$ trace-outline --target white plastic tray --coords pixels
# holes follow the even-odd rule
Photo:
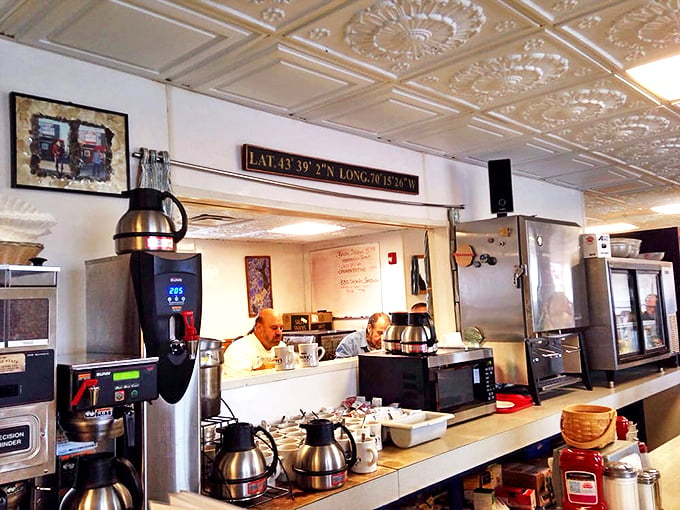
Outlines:
[[[381,421],[382,427],[395,445],[401,448],[408,448],[429,441],[439,438],[445,433],[447,426],[447,422],[454,416],[451,414],[417,410],[413,410],[404,415],[392,420]]]

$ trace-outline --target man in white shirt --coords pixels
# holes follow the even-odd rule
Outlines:
[[[224,356],[223,372],[226,376],[245,375],[249,374],[254,370],[274,367],[272,361],[273,357],[272,348],[279,345],[286,345],[282,342],[283,322],[281,315],[271,308],[260,309],[255,321],[255,325],[249,334],[232,342],[227,349]]]

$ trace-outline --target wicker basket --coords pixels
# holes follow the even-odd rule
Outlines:
[[[616,440],[616,410],[605,406],[576,404],[567,406],[562,410],[561,421],[561,434],[566,443],[571,446],[584,449],[601,448]]]
[[[0,241],[0,264],[24,265],[28,265],[31,258],[35,257],[41,252],[44,247],[42,244],[36,243],[2,241]]]

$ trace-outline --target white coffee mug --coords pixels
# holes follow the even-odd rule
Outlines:
[[[295,353],[286,346],[278,346],[274,348],[274,360],[275,366],[277,371],[286,370],[290,370],[295,368]]]
[[[375,441],[371,438],[364,441],[356,441],[357,453],[356,461],[351,470],[352,472],[359,473],[369,473],[377,470],[378,454]]]
[[[382,438],[382,427],[380,422],[367,421],[365,426],[369,427],[371,436],[373,437],[376,443],[377,450],[380,451],[383,449]]]
[[[296,477],[293,467],[299,448],[298,444],[284,444],[278,447],[279,459],[282,466],[282,472],[278,477],[279,480],[287,481],[286,480],[294,481]]]
[[[323,346],[319,346],[315,343],[311,343],[309,344],[299,344],[298,347],[301,366],[306,367],[311,367],[318,366],[319,362],[325,354],[325,350]]]

